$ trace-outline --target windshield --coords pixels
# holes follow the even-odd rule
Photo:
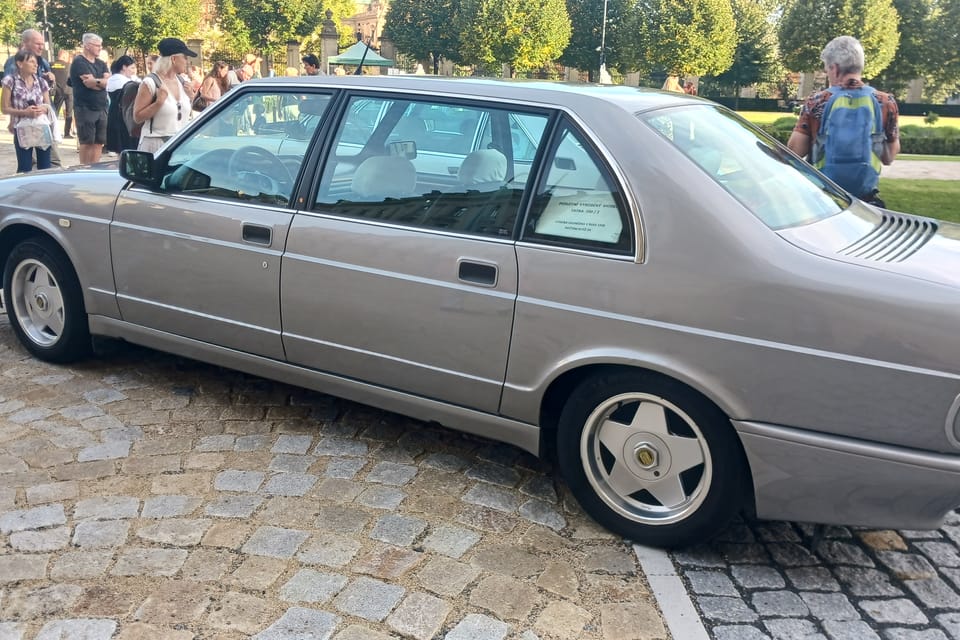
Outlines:
[[[767,225],[776,229],[808,224],[834,215],[849,206],[850,202],[844,193],[831,185],[811,167],[779,146],[769,137],[726,110],[708,106],[691,106],[637,114],[639,118],[668,140]]]

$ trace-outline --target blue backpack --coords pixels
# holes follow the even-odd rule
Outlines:
[[[869,198],[878,186],[885,135],[882,123],[882,108],[872,87],[865,86],[855,89],[831,87],[832,94],[825,106],[820,126],[812,150],[812,164],[837,184],[853,195],[862,198]]]

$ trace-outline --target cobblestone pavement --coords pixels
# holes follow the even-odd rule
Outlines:
[[[297,388],[130,346],[121,346],[116,353],[70,367],[41,364],[20,348],[5,317],[0,322],[0,639],[74,640],[219,638],[374,640],[393,637],[458,640],[575,638],[613,640],[669,637],[630,546],[584,518],[546,465],[517,449]]]
[[[711,637],[720,640],[879,640],[944,640],[960,638],[960,515],[953,514],[941,530],[928,532],[829,527],[811,552],[813,526],[781,522],[738,523],[709,545],[670,554]]]

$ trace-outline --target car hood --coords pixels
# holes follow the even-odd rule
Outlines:
[[[851,207],[839,214],[812,224],[779,231],[781,237],[801,248],[815,254],[832,259],[960,288],[960,225],[929,218],[877,208],[855,201]]]
[[[82,215],[97,218],[109,218],[112,214],[116,197],[127,181],[119,175],[116,162],[33,172],[0,179],[0,207],[9,213],[18,210],[56,215]]]

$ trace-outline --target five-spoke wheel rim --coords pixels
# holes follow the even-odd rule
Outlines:
[[[610,397],[595,408],[586,421],[580,440],[580,451],[586,476],[598,496],[621,516],[640,523],[662,525],[681,521],[696,511],[708,494],[713,475],[712,458],[705,438],[693,419],[678,407],[661,397],[637,392]]]
[[[27,259],[18,264],[12,276],[9,299],[20,327],[29,339],[39,346],[46,347],[54,345],[61,337],[65,322],[65,310],[63,297],[59,284],[50,269],[41,262],[33,259]]]

